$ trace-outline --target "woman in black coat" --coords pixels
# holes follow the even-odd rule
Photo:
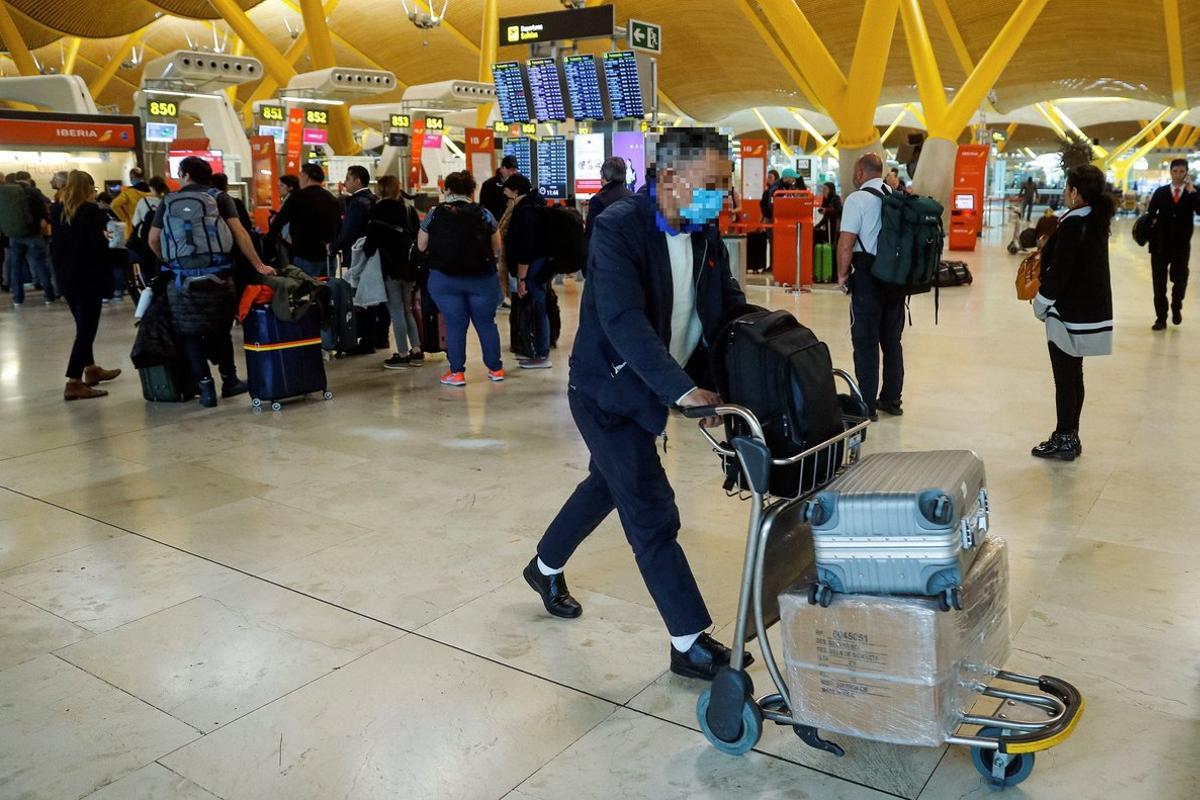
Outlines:
[[[105,396],[107,391],[94,388],[98,383],[111,380],[120,375],[121,370],[106,370],[94,364],[93,345],[98,328],[103,300],[111,292],[110,255],[106,235],[107,215],[94,200],[96,191],[92,175],[76,169],[70,173],[59,202],[55,203],[51,211],[52,229],[51,253],[59,288],[66,298],[75,320],[76,333],[66,373],[65,401]]]
[[[1107,191],[1105,174],[1094,165],[1074,167],[1068,173],[1063,199],[1069,210],[1061,217],[1059,226],[1042,249],[1040,289],[1033,302],[1035,316],[1045,324],[1056,393],[1057,425],[1050,438],[1031,449],[1034,457],[1071,461],[1081,455],[1082,449],[1078,433],[1084,399],[1083,358],[1091,356],[1109,355],[1112,351],[1113,310],[1108,250],[1111,221],[1115,213],[1115,201]]]

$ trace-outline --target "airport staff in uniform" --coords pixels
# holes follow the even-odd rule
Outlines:
[[[1172,285],[1170,304],[1173,324],[1180,325],[1182,321],[1182,307],[1189,276],[1190,242],[1194,226],[1194,215],[1200,211],[1200,198],[1188,173],[1188,163],[1184,158],[1171,161],[1171,183],[1155,190],[1147,211],[1156,221],[1151,247],[1152,275],[1156,320],[1152,327],[1156,332],[1166,329],[1168,306],[1167,288],[1169,279]]]
[[[856,190],[844,201],[838,245],[838,284],[851,298],[851,331],[856,378],[874,420],[878,409],[895,416],[902,415],[901,400],[904,376],[903,352],[901,342],[905,314],[904,295],[876,279],[870,270],[876,254],[881,224],[882,199],[875,193],[890,193],[883,179],[883,162],[877,154],[869,153],[860,158],[855,166],[853,179]],[[883,359],[883,381],[881,390],[879,373],[881,351]]]
[[[616,201],[596,220],[571,367],[568,397],[572,415],[591,455],[588,477],[576,488],[542,538],[523,575],[553,616],[578,618],[583,608],[570,594],[562,570],[578,546],[616,508],[642,576],[671,636],[670,669],[677,674],[709,680],[730,660],[730,650],[704,632],[713,624],[678,539],[680,518],[674,495],[656,450],[656,438],[664,434],[670,407],[702,407],[720,402],[709,389],[707,342],[713,341],[725,320],[744,306],[745,297],[731,275],[726,250],[714,225],[731,182],[727,138],[713,129],[667,129],[656,148],[656,174],[639,194]]]

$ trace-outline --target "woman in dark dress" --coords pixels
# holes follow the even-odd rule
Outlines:
[[[121,370],[106,370],[94,364],[93,345],[98,328],[103,301],[111,292],[110,255],[106,234],[107,215],[94,200],[96,191],[91,174],[77,170],[70,173],[60,199],[51,209],[52,233],[51,252],[59,288],[66,298],[75,320],[76,333],[66,373],[65,400],[89,399],[106,395],[107,391],[94,388],[98,383],[111,380],[120,375]]]

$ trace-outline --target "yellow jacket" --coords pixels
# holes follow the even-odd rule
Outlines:
[[[111,209],[125,225],[127,240],[133,236],[133,228],[132,219],[138,204],[144,198],[149,196],[150,192],[144,192],[132,186],[125,186],[111,204]]]

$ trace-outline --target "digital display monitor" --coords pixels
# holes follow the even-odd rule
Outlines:
[[[575,120],[601,120],[605,118],[605,113],[599,77],[599,69],[594,55],[573,55],[564,57],[563,64],[568,97],[571,106],[572,116]]]
[[[281,146],[285,144],[286,138],[286,126],[264,125],[258,125],[258,134],[261,136],[270,136],[275,140],[276,144]]]
[[[528,97],[520,63],[515,61],[492,64],[492,72],[501,118],[506,123],[528,122],[531,118]]]
[[[503,156],[511,155],[516,158],[519,172],[532,180],[533,176],[533,170],[531,146],[533,140],[522,137],[520,138],[509,138],[504,141],[503,150]]]
[[[563,199],[567,197],[569,183],[567,141],[565,136],[545,136],[537,142],[536,183],[541,194],[548,199]]]
[[[602,132],[591,134],[576,134],[574,141],[575,194],[581,197],[589,197],[599,192],[602,187],[601,169],[605,158],[605,136]]]
[[[223,152],[218,150],[169,150],[167,155],[168,159],[169,177],[178,179],[179,171],[179,166],[183,159],[189,157],[198,157],[209,163],[214,173],[224,173],[223,158]]]
[[[632,191],[637,191],[644,185],[646,168],[645,155],[645,136],[639,131],[613,133],[612,141],[612,155],[621,157],[626,161],[627,167],[626,185]]]
[[[954,207],[958,210],[975,210],[975,196],[972,194],[956,194],[954,198]]]
[[[177,137],[177,123],[171,123],[147,122],[146,127],[145,141],[150,142],[164,142],[168,143],[174,141]]]
[[[615,119],[642,118],[646,116],[638,71],[636,53],[629,51],[615,51],[603,53],[605,79],[612,115]]]
[[[526,62],[533,107],[533,117],[542,122],[555,121],[562,122],[567,119],[566,108],[557,62],[552,58],[534,58]]]

